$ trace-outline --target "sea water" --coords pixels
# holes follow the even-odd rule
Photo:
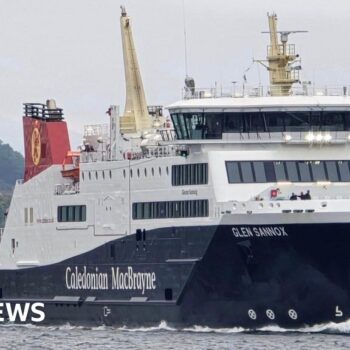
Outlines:
[[[235,349],[286,349],[290,350],[297,349],[320,349],[350,349],[350,321],[338,324],[331,323],[291,330],[284,329],[276,326],[265,327],[254,331],[240,328],[218,329],[213,329],[205,327],[195,327],[180,329],[175,329],[162,322],[156,327],[145,328],[109,327],[82,327],[66,325],[60,326],[41,326],[8,324],[0,326],[0,349],[33,349],[37,350],[44,349],[133,349],[172,350]]]

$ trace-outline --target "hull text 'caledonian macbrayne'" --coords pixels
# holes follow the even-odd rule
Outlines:
[[[214,89],[196,89],[193,78],[186,77],[185,99],[168,107],[172,121],[162,115],[161,108],[147,106],[133,41],[130,20],[123,7],[121,21],[127,92],[125,113],[121,116],[116,106],[109,108],[110,125],[90,125],[85,127],[83,145],[78,151],[71,151],[67,128],[62,112],[51,99],[45,104],[25,104],[24,127],[26,167],[23,181],[17,182],[0,242],[0,321],[121,325],[155,325],[164,320],[174,326],[246,327],[252,329],[267,325],[276,325],[292,328],[318,323],[346,321],[350,316],[350,264],[348,250],[350,243],[350,99],[347,88],[341,88],[339,96],[327,96],[326,91],[310,94],[308,85],[294,86],[299,80],[298,56],[293,45],[287,44],[288,33],[282,32],[281,44],[277,37],[277,16],[269,15],[271,43],[267,56],[271,85],[266,91],[245,86],[243,95],[236,90],[220,96]]]

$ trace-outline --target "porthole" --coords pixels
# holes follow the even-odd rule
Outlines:
[[[113,171],[109,170],[109,174],[110,180],[112,177],[112,172]]]
[[[152,166],[151,173],[152,171],[152,176],[154,176],[154,168]]]
[[[103,169],[102,174],[103,179],[105,179],[105,171]]]
[[[140,171],[138,167],[137,172],[137,176],[140,177]]]
[[[98,173],[99,172],[95,171],[95,175],[96,181],[98,178]]]
[[[267,317],[272,320],[276,319],[275,318],[275,314],[273,310],[269,309],[267,309],[266,312]]]
[[[297,320],[298,316],[297,312],[293,309],[290,309],[288,312],[289,317],[294,320]]]
[[[144,174],[146,178],[147,176],[147,168],[144,168]]]
[[[130,176],[132,179],[133,176],[133,172],[131,168],[130,170]]]
[[[159,168],[159,175],[161,176],[162,173],[161,168],[160,166]]]
[[[257,315],[255,311],[256,310],[250,309],[248,311],[248,315],[252,320],[256,320],[257,319]]]

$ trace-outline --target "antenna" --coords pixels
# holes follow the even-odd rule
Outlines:
[[[303,30],[277,31],[277,16],[274,12],[271,16],[268,12],[269,31],[265,31],[261,32],[270,34],[270,45],[268,46],[267,57],[267,65],[260,60],[257,61],[269,70],[271,90],[270,92],[272,96],[288,96],[294,83],[300,83],[299,72],[301,69],[299,53],[298,55],[295,51],[295,45],[291,44],[288,44],[288,35],[296,33],[307,33],[308,31]],[[278,40],[277,34],[280,34],[280,40]],[[299,66],[294,64],[299,63]]]
[[[288,37],[290,34],[301,33],[308,33],[308,31],[304,30],[294,30],[290,31],[277,31],[275,32],[280,34],[280,39],[282,43],[287,43],[288,39]],[[267,34],[271,34],[271,32],[269,31],[263,31],[260,33]]]
[[[183,16],[184,34],[185,64],[185,95],[188,99],[189,98],[193,97],[195,94],[195,82],[193,78],[188,75],[188,69],[187,48],[187,39],[186,22],[185,1],[185,0],[182,1],[183,9]]]
[[[185,62],[185,70],[186,78],[188,75],[188,68],[187,51],[187,40],[186,23],[186,17],[185,4],[185,0],[182,1],[183,9],[183,16],[184,34],[184,38]]]

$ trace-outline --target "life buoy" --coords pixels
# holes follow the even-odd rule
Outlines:
[[[272,189],[270,193],[271,198],[276,198],[278,194],[278,190],[276,189]]]

